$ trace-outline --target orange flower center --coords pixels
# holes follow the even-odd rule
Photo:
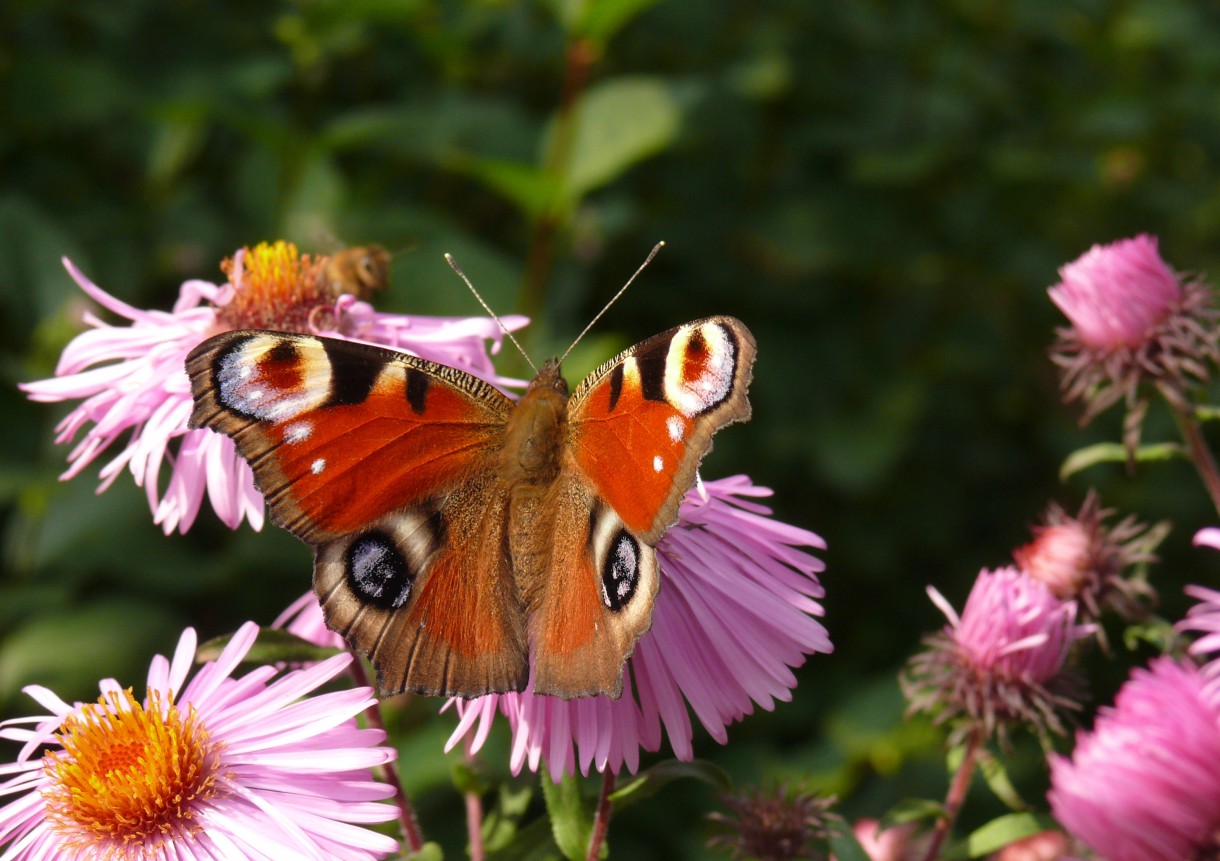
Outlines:
[[[328,309],[342,292],[326,274],[328,258],[301,255],[294,244],[282,241],[271,244],[262,243],[252,249],[247,248],[239,272],[233,259],[226,259],[221,267],[236,290],[232,301],[218,309],[218,318],[230,328],[252,328],[307,332],[316,309]]]
[[[50,783],[43,791],[49,824],[75,849],[104,843],[115,849],[125,847],[145,855],[163,840],[184,837],[200,830],[195,820],[198,804],[222,793],[217,786],[219,751],[192,709],[184,716],[172,701],[164,708],[161,693],[150,690],[147,708],[135,701],[130,690],[109,693],[65,718],[56,737],[64,750],[46,753],[42,764]]]

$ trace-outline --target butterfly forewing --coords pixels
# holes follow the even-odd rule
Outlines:
[[[676,519],[681,498],[694,482],[698,463],[711,447],[711,434],[728,423],[748,420],[751,412],[747,396],[755,354],[755,341],[742,322],[730,317],[713,317],[689,323],[644,341],[597,369],[573,394],[570,409],[570,448],[576,462],[601,497],[616,510],[629,529],[653,546]]]
[[[313,545],[355,531],[389,512],[422,502],[461,481],[497,455],[511,401],[492,386],[461,371],[396,352],[357,343],[284,333],[234,331],[211,338],[193,351],[186,362],[196,404],[190,425],[213,428],[234,438],[240,454],[250,463],[276,523]]]

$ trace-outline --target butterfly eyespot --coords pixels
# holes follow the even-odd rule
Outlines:
[[[603,602],[612,611],[619,611],[629,603],[634,595],[639,582],[640,550],[638,541],[624,530],[620,530],[610,545],[609,551],[603,564],[602,577]]]
[[[404,606],[411,597],[416,575],[391,537],[381,532],[373,531],[359,536],[351,542],[344,554],[344,567],[349,586],[363,601],[385,610],[394,610]]]

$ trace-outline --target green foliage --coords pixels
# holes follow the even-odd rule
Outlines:
[[[90,305],[58,264],[66,254],[100,286],[134,307],[168,309],[186,279],[220,280],[219,262],[243,244],[284,237],[313,252],[376,241],[396,252],[384,309],[448,315],[478,311],[440,255],[450,251],[498,313],[533,313],[526,344],[536,356],[562,350],[660,239],[668,246],[571,359],[568,369],[590,368],[622,346],[707,313],[739,315],[759,340],[751,424],[721,433],[704,475],[745,472],[774,489],[777,515],[828,538],[826,620],[837,650],[799,667],[793,701],[754,709],[719,747],[695,722],[696,765],[645,754],[641,779],[622,779],[612,839],[621,858],[703,858],[701,816],[722,769],[737,782],[811,771],[841,796],[845,816],[875,815],[900,797],[943,797],[939,734],[880,695],[923,634],[944,623],[923,592],[931,582],[957,606],[980,566],[1004,565],[1050,497],[1072,511],[1092,483],[1108,507],[1179,525],[1153,577],[1169,620],[1181,615],[1181,583],[1208,576],[1184,538],[1216,518],[1173,444],[1143,446],[1128,471],[1116,410],[1079,429],[1077,407],[1062,407],[1046,349],[1060,318],[1044,294],[1058,267],[1095,243],[1150,230],[1179,270],[1218,272],[1220,128],[1214,121],[1220,15],[1206,3],[1165,2],[1007,3],[659,3],[654,0],[286,0],[282,3],[18,0],[0,7],[0,113],[0,378],[0,709],[6,717],[32,709],[20,686],[45,683],[66,699],[93,699],[102,676],[140,685],[151,653],[171,650],[184,624],[211,639],[252,618],[265,625],[309,586],[309,551],[276,529],[228,531],[206,510],[187,536],[162,536],[126,471],[100,499],[93,491],[104,457],[66,486],[56,482],[71,446],[51,443],[65,408],[27,402],[15,384],[48,376]],[[590,808],[577,782],[506,790],[508,745],[500,725],[483,753],[487,771],[459,775],[494,800],[484,824],[490,858],[536,858],[583,852]],[[454,724],[431,703],[412,702],[390,727],[433,854],[460,858],[466,837],[442,747]],[[1029,825],[1006,817],[993,835],[985,824],[1018,798],[1038,806],[1046,775],[1036,767],[985,774],[1003,800],[972,801],[963,814],[971,853]],[[1173,425],[1153,410],[1147,438],[1170,439]],[[1164,624],[1131,643],[1167,642]],[[907,818],[937,815],[925,802]]]

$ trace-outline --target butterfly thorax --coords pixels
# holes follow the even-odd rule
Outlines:
[[[525,485],[544,486],[552,484],[560,471],[562,455],[568,432],[567,414],[568,388],[556,359],[549,359],[543,366],[513,410],[506,427],[505,444],[501,454],[501,475],[504,482],[511,486]]]

